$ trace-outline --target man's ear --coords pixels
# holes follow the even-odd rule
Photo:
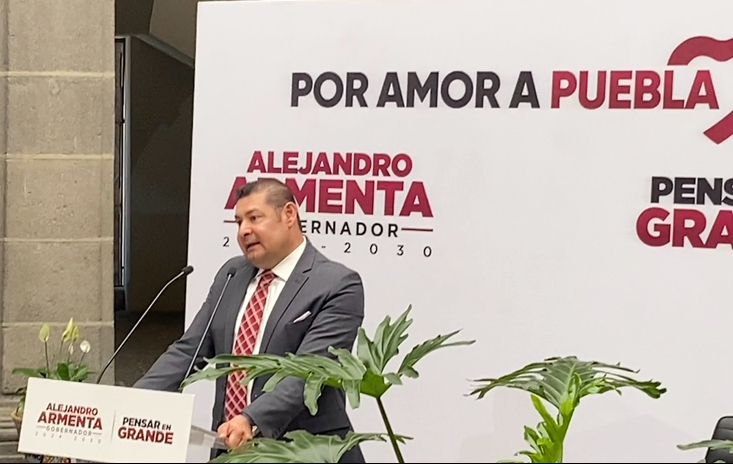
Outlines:
[[[290,202],[284,206],[283,210],[286,222],[289,226],[293,225],[297,222],[298,214],[298,207],[294,203]]]

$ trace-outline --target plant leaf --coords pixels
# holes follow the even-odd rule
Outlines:
[[[371,371],[376,374],[380,373],[377,368],[377,359],[376,361],[373,348],[373,344],[366,334],[364,328],[360,327],[358,331],[357,344],[357,356],[369,371]]]
[[[581,361],[574,357],[564,358],[550,358],[542,362],[532,363],[514,372],[499,378],[480,379],[476,381],[481,384],[469,394],[482,398],[491,390],[499,386],[521,389],[538,396],[559,409],[571,388],[577,388],[576,403],[586,395],[604,393],[608,391],[618,391],[622,388],[629,387],[634,388],[653,398],[658,398],[667,391],[657,381],[637,381],[624,373],[634,373],[628,368],[596,362]]]
[[[43,370],[39,369],[27,368],[15,368],[11,371],[13,375],[22,375],[28,377],[41,378],[45,377],[43,373],[45,371],[45,367]]]
[[[612,391],[620,392],[621,388],[632,387],[654,398],[658,398],[667,391],[657,381],[637,381],[629,375],[635,372],[628,368],[596,362],[579,361],[576,357],[555,357],[536,363],[531,363],[520,369],[499,378],[489,378],[476,380],[479,384],[470,394],[482,398],[494,388],[501,387],[520,389],[530,393],[533,404],[543,420],[536,428],[536,436],[525,430],[525,439],[536,452],[525,451],[518,453],[528,456],[534,462],[553,463],[562,461],[565,436],[576,407],[584,396]],[[542,400],[554,406],[559,411],[557,420],[548,412]]]
[[[561,440],[561,433],[558,425],[554,418],[550,415],[539,397],[532,395],[531,398],[533,404],[535,408],[543,419],[543,424],[546,430],[549,437],[552,441],[557,441]]]
[[[345,380],[343,383],[343,387],[345,390],[350,406],[354,409],[359,408],[360,404],[360,392],[361,382],[357,380]]]
[[[689,450],[703,448],[708,448],[713,450],[718,449],[724,449],[733,452],[733,440],[707,440],[703,441],[693,443],[677,445],[677,448],[681,450]]]
[[[58,363],[57,369],[58,377],[61,380],[65,380],[67,381],[71,379],[71,377],[69,371],[69,367],[67,363]]]
[[[336,436],[314,435],[302,430],[286,433],[284,441],[267,438],[256,438],[246,443],[242,446],[218,457],[210,462],[221,463],[337,463],[346,452],[358,444],[368,441],[386,441],[386,434],[359,434],[350,432],[342,439]],[[399,437],[403,443],[406,437]]]
[[[270,391],[276,387],[279,382],[288,377],[295,377],[304,380],[304,397],[309,411],[314,415],[317,411],[317,401],[324,385],[346,390],[352,403],[358,404],[359,389],[366,367],[353,355],[347,351],[335,349],[331,351],[339,360],[324,356],[287,354],[287,356],[263,355],[241,356],[223,355],[207,360],[207,367],[192,374],[182,383],[181,388],[201,380],[213,380],[240,370],[246,373],[241,382],[245,384],[258,377],[271,375],[263,390]]]
[[[287,377],[287,371],[277,371],[269,378],[263,387],[263,392],[269,392],[273,390],[277,385],[282,380]]]
[[[366,368],[364,364],[348,350],[330,347],[328,352],[337,357],[336,358],[341,365],[347,372],[362,375],[366,372]]]
[[[448,339],[459,332],[439,336],[415,346],[404,360],[398,373],[383,373],[387,363],[399,353],[399,346],[407,338],[406,331],[412,322],[408,317],[411,306],[392,324],[389,316],[378,326],[373,343],[363,329],[359,329],[356,356],[346,349],[329,347],[329,356],[310,354],[288,354],[284,356],[261,354],[246,356],[222,355],[206,360],[207,366],[191,374],[181,383],[180,390],[200,380],[214,380],[242,370],[245,375],[241,381],[244,385],[259,377],[269,376],[263,390],[272,391],[284,378],[293,377],[304,380],[304,398],[309,412],[314,415],[318,409],[318,400],[324,386],[345,389],[350,405],[355,408],[360,405],[360,394],[379,398],[394,385],[402,384],[401,376],[418,377],[413,365],[431,352],[447,346],[470,344],[474,342],[445,343]]]
[[[402,381],[399,375],[394,373],[389,373],[384,375],[385,380],[387,380],[390,384],[397,385],[402,385]]]
[[[220,377],[228,375],[241,369],[235,367],[225,368],[211,368],[208,365],[207,367],[197,371],[188,376],[182,383],[179,390],[182,390],[189,385],[199,381],[208,380],[215,380]]]
[[[390,385],[386,383],[385,378],[380,375],[368,370],[360,383],[360,389],[363,394],[376,398],[381,398],[385,392],[389,389]]]
[[[412,324],[413,320],[407,318],[412,309],[412,305],[409,305],[407,309],[397,319],[394,324],[389,324],[389,318],[385,318],[384,322],[379,326],[375,334],[374,343],[378,365],[378,373],[383,374],[390,360],[399,354],[399,347],[408,337],[405,333]]]
[[[538,433],[533,429],[529,427],[525,426],[524,429],[524,438],[526,442],[530,444],[531,447],[535,452],[539,452],[539,444],[538,446],[539,437]]]
[[[359,333],[359,338],[357,346],[357,355],[367,369],[378,375],[383,374],[389,361],[399,354],[399,346],[406,340],[407,336],[405,333],[412,323],[412,319],[407,319],[412,307],[411,304],[406,311],[401,314],[392,325],[391,319],[388,315],[377,327],[373,341],[368,338],[362,329]]]
[[[87,379],[89,374],[88,367],[84,366],[77,368],[75,373],[71,376],[71,380],[74,381],[78,381],[82,382]]]
[[[318,400],[321,395],[323,383],[326,379],[323,377],[315,375],[308,377],[306,380],[304,394],[304,401],[312,416],[316,414],[318,410]]]
[[[449,343],[444,343],[449,339],[460,332],[460,330],[445,335],[441,335],[417,345],[408,354],[403,360],[398,371],[398,374],[413,378],[418,377],[418,373],[414,368],[415,364],[430,353],[439,349],[451,346],[471,345],[476,342],[474,340]]]
[[[565,429],[550,415],[539,397],[532,395],[532,401],[535,408],[544,420],[537,425],[538,437],[536,440],[537,446],[537,452],[532,457],[532,462],[549,463],[561,462],[562,451],[565,434]]]

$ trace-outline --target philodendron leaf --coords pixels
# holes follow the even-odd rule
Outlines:
[[[450,339],[461,331],[455,331],[445,335],[441,335],[417,345],[405,357],[402,362],[398,371],[398,375],[403,375],[412,378],[417,378],[419,374],[414,368],[415,364],[432,352],[442,348],[453,346],[470,345],[476,342],[474,340],[446,343]]]
[[[514,372],[498,378],[489,378],[476,380],[481,384],[470,393],[481,398],[494,388],[505,387],[524,390],[538,396],[559,409],[571,389],[577,389],[575,396],[578,401],[585,396],[592,394],[599,394],[611,391],[618,391],[622,388],[634,388],[653,398],[658,398],[667,391],[656,381],[640,381],[628,376],[636,372],[624,367],[596,362],[581,361],[575,357],[550,358],[542,362],[532,363]]]
[[[263,391],[268,392],[273,391],[277,384],[281,382],[284,378],[288,376],[287,372],[283,370],[284,371],[279,371],[274,373],[267,381],[263,387]]]
[[[368,441],[386,441],[386,434],[364,434],[349,432],[343,440],[337,436],[314,435],[302,430],[287,433],[284,437],[287,440],[278,440],[267,438],[256,438],[246,443],[242,446],[218,457],[210,462],[219,463],[337,463],[345,453],[358,444]],[[398,441],[403,442],[409,438],[398,436]]]
[[[324,377],[316,374],[308,377],[305,383],[304,398],[304,402],[309,411],[312,415],[316,415],[318,408],[318,400],[321,396],[323,384],[327,379]]]
[[[383,375],[389,361],[399,354],[399,347],[406,340],[407,336],[405,333],[412,323],[412,319],[407,319],[412,308],[411,304],[406,311],[397,318],[393,325],[391,319],[388,315],[378,326],[373,341],[368,338],[363,328],[360,327],[357,344],[357,355],[366,368],[376,374]]]
[[[360,389],[361,393],[374,398],[381,398],[390,387],[384,376],[374,373],[370,370],[367,370],[360,384]]]
[[[296,377],[304,380],[304,400],[311,414],[315,414],[318,409],[317,401],[321,394],[323,385],[340,388],[346,391],[351,405],[358,407],[361,381],[366,370],[365,366],[354,356],[346,350],[333,349],[329,350],[337,359],[324,356],[306,354],[302,355],[287,354],[287,356],[263,355],[241,356],[223,355],[207,360],[207,367],[198,371],[187,378],[182,384],[181,389],[199,380],[213,380],[237,371],[243,371],[245,375],[241,382],[245,384],[259,377],[270,375],[263,390],[267,392],[272,390],[283,380],[288,377]]]
[[[480,379],[479,384],[471,393],[481,399],[494,388],[503,387],[518,389],[529,392],[536,410],[541,414],[543,421],[537,427],[538,438],[524,434],[535,452],[522,452],[534,462],[562,462],[565,437],[575,410],[584,396],[612,391],[619,392],[623,388],[634,388],[653,398],[658,398],[667,391],[656,381],[639,381],[630,376],[636,372],[624,367],[596,362],[581,361],[575,357],[557,357],[529,364],[522,368],[501,377]],[[557,420],[548,412],[542,400],[555,407],[558,413]]]
[[[535,453],[540,451],[538,443],[540,438],[537,432],[530,427],[526,426],[524,428],[524,439],[530,446]]]
[[[394,385],[402,385],[402,381],[399,376],[398,374],[393,373],[389,373],[384,375],[384,378],[390,383]]]
[[[180,389],[201,380],[214,380],[241,370],[245,374],[241,382],[246,384],[257,378],[265,376],[269,377],[263,388],[265,392],[273,391],[285,378],[294,377],[304,380],[304,401],[310,413],[316,414],[318,407],[318,399],[324,386],[339,388],[345,391],[350,405],[354,408],[359,407],[362,394],[380,399],[393,385],[402,385],[402,376],[417,377],[418,373],[414,368],[415,364],[430,353],[443,347],[472,344],[474,341],[445,343],[459,331],[428,340],[415,346],[402,362],[398,372],[384,373],[387,363],[399,353],[399,347],[407,337],[406,331],[413,322],[408,317],[411,306],[393,324],[387,316],[377,329],[374,341],[369,339],[361,327],[359,331],[356,356],[346,349],[329,348],[329,356],[313,354],[288,354],[284,356],[261,354],[246,356],[222,355],[206,360],[206,367],[197,371],[184,380]]]
[[[531,398],[533,405],[542,418],[544,426],[548,434],[549,438],[553,441],[558,441],[562,439],[560,429],[558,424],[555,420],[549,413],[539,397],[532,395]]]
[[[733,440],[706,440],[704,441],[696,442],[694,443],[677,445],[677,448],[681,450],[688,450],[704,448],[713,449],[724,449],[732,453],[733,453]]]
[[[182,383],[182,388],[201,380],[213,380],[237,371],[243,371],[247,374],[241,382],[246,383],[258,377],[280,373],[275,380],[278,382],[288,376],[298,377],[304,380],[315,373],[325,378],[324,384],[340,388],[340,383],[344,380],[361,380],[365,368],[357,363],[352,363],[347,366],[343,366],[335,360],[328,357],[315,355],[297,355],[289,354],[285,357],[261,354],[262,355],[243,356],[223,355],[207,360],[207,366],[191,375]],[[273,388],[277,385],[274,380],[267,388]]]

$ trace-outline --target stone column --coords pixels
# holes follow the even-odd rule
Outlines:
[[[114,50],[114,0],[0,0],[0,316],[2,320],[2,391],[8,394],[24,384],[25,379],[9,374],[17,366],[42,366],[43,346],[36,335],[43,322],[51,324],[52,336],[58,337],[71,316],[81,325],[82,337],[89,340],[93,351],[87,355],[91,370],[97,371],[114,350],[113,287],[113,248]],[[115,373],[110,369],[105,376],[105,383],[111,383]]]

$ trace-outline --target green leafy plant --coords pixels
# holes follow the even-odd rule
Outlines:
[[[659,398],[667,390],[657,381],[638,381],[628,375],[638,373],[624,367],[596,362],[581,361],[575,357],[554,357],[541,362],[530,364],[521,369],[499,378],[477,379],[479,385],[469,394],[476,395],[480,399],[498,386],[523,390],[530,393],[533,405],[542,418],[536,428],[525,427],[524,438],[532,450],[520,451],[517,455],[526,455],[532,463],[563,463],[564,442],[572,419],[582,398],[589,395],[605,393],[611,391],[621,394],[621,389],[629,387],[640,391],[655,399]],[[552,406],[556,411],[555,417],[547,410],[545,402]]]
[[[678,445],[677,448],[681,450],[688,450],[699,449],[703,448],[711,450],[716,450],[720,449],[725,450],[729,453],[733,453],[733,440],[720,440],[715,439],[711,440],[706,440],[698,442],[687,444]],[[707,461],[703,460],[697,461],[702,463]],[[726,462],[724,461],[714,461],[717,462]]]
[[[419,374],[415,367],[418,362],[432,352],[445,347],[474,344],[474,341],[448,342],[458,331],[436,337],[414,346],[410,352],[404,357],[396,370],[390,371],[387,365],[399,354],[401,346],[408,337],[406,333],[413,321],[408,318],[411,306],[393,322],[388,315],[378,326],[373,341],[361,327],[358,334],[356,356],[347,350],[330,348],[331,357],[315,355],[288,355],[284,357],[269,355],[235,356],[225,355],[206,360],[207,366],[188,377],[183,383],[181,388],[201,380],[212,380],[237,371],[245,371],[242,383],[246,384],[257,377],[270,376],[263,389],[265,392],[272,391],[285,377],[297,377],[305,380],[304,393],[305,403],[311,414],[316,414],[318,407],[317,402],[324,386],[343,389],[352,408],[359,408],[362,394],[375,398],[389,438],[398,462],[405,462],[398,444],[407,438],[395,435],[382,400],[383,395],[394,385],[401,385],[404,378],[417,378]],[[306,435],[300,435],[304,447],[310,438]],[[341,444],[339,444],[329,455],[334,457]],[[347,442],[354,447],[357,442]],[[271,454],[266,459],[276,459]],[[367,434],[368,438],[378,435]]]
[[[267,438],[256,438],[227,454],[221,455],[210,462],[250,463],[337,463],[345,453],[358,444],[367,441],[385,441],[384,434],[363,434],[350,432],[342,439],[336,436],[328,436],[314,435],[302,430],[287,433],[284,437],[287,440],[278,440]],[[397,436],[398,440],[404,441],[404,437]]]
[[[27,377],[44,378],[68,381],[82,382],[86,380],[90,374],[88,367],[84,363],[84,358],[91,349],[91,345],[86,339],[77,344],[81,337],[81,332],[79,326],[75,324],[72,317],[68,323],[59,340],[57,352],[53,356],[48,350],[56,347],[48,345],[51,337],[51,330],[49,324],[43,324],[37,336],[44,346],[44,364],[38,368],[22,367],[14,368],[12,372],[15,375],[21,375]],[[18,391],[21,397],[15,413],[18,417],[22,417],[25,400],[25,387]]]

